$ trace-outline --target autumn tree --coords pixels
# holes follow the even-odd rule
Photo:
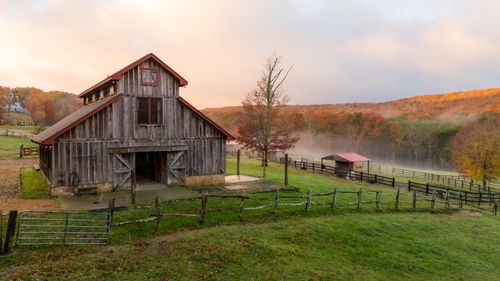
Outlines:
[[[269,151],[283,151],[291,148],[300,139],[292,133],[291,126],[281,109],[288,102],[288,97],[283,92],[282,87],[292,67],[286,68],[281,66],[281,58],[275,55],[268,58],[261,76],[257,83],[257,87],[247,94],[242,102],[243,110],[237,129],[238,141],[245,149],[261,153],[263,158],[263,177],[266,177],[266,169]]]
[[[487,181],[494,180],[500,177],[500,116],[497,115],[486,119],[471,123],[462,127],[453,140],[452,147],[452,156],[453,162],[457,170],[474,180],[479,180],[483,182],[483,187],[486,186]]]

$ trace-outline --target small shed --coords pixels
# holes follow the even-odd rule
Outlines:
[[[353,152],[346,152],[342,153],[338,153],[331,155],[326,156],[321,158],[322,167],[324,160],[330,160],[335,161],[335,167],[340,170],[344,170],[345,172],[355,170],[361,170],[356,165],[356,163],[361,163],[366,162],[368,166],[368,174],[369,172],[369,167],[370,159],[368,158]]]

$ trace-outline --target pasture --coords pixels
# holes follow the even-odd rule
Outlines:
[[[35,248],[19,247],[15,255],[6,259],[0,259],[0,279],[67,279],[90,280],[98,279],[115,280],[159,279],[172,280],[391,280],[404,278],[410,280],[489,280],[500,273],[500,260],[497,254],[500,250],[500,223],[498,216],[467,209],[462,210],[437,208],[431,213],[426,203],[413,210],[410,204],[403,205],[398,209],[389,206],[378,209],[372,203],[359,209],[354,206],[331,208],[324,206],[313,206],[307,214],[302,207],[280,207],[276,216],[268,209],[244,212],[241,221],[237,212],[209,212],[203,225],[197,219],[186,217],[162,217],[157,233],[155,221],[113,227],[110,246],[98,247],[43,247]],[[343,190],[377,189],[388,192],[392,189],[306,172],[299,169],[290,169],[289,184],[299,188],[302,196],[309,187],[315,193],[332,191],[333,186]],[[161,204],[162,211],[191,212],[199,209],[199,201],[179,201]],[[147,209],[131,209],[115,213],[115,222],[144,218],[152,212]],[[243,159],[240,174],[261,176],[261,169],[257,160]],[[270,163],[267,181],[283,182],[283,166]],[[228,208],[228,200],[209,198],[209,208]],[[235,159],[228,160],[228,174],[235,174]],[[272,193],[255,196],[272,198]]]

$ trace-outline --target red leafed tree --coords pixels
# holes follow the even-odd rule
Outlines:
[[[281,109],[288,102],[288,97],[283,93],[282,86],[288,75],[292,67],[286,69],[281,66],[281,58],[275,55],[268,58],[264,69],[255,89],[248,93],[242,102],[243,110],[237,130],[238,136],[238,142],[246,149],[261,153],[263,158],[263,177],[266,177],[266,169],[269,151],[283,151],[291,148],[300,138],[293,134],[289,123]]]

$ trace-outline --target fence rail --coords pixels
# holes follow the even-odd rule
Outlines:
[[[396,177],[388,177],[376,174],[362,172],[339,168],[334,166],[324,165],[297,160],[292,160],[288,159],[288,164],[298,169],[309,170],[309,171],[323,173],[335,176],[358,181],[389,186],[395,188],[404,188],[410,191],[416,191],[417,193],[429,195],[435,191],[438,195],[446,193],[460,194],[464,199],[467,198],[467,204],[475,204],[479,206],[486,203],[491,205],[500,200],[500,192],[481,192],[481,189],[477,192],[456,189],[428,183],[424,184],[411,181],[405,182],[396,180]],[[284,164],[285,162],[284,158],[280,158],[280,164]]]
[[[392,168],[392,174],[395,176],[410,178],[420,179],[434,182],[439,183],[448,187],[467,189],[471,190],[475,189],[480,190],[500,191],[500,183],[493,181],[488,181],[484,187],[482,182],[476,182],[464,176],[456,175],[446,175],[424,172],[407,169],[399,168]]]

